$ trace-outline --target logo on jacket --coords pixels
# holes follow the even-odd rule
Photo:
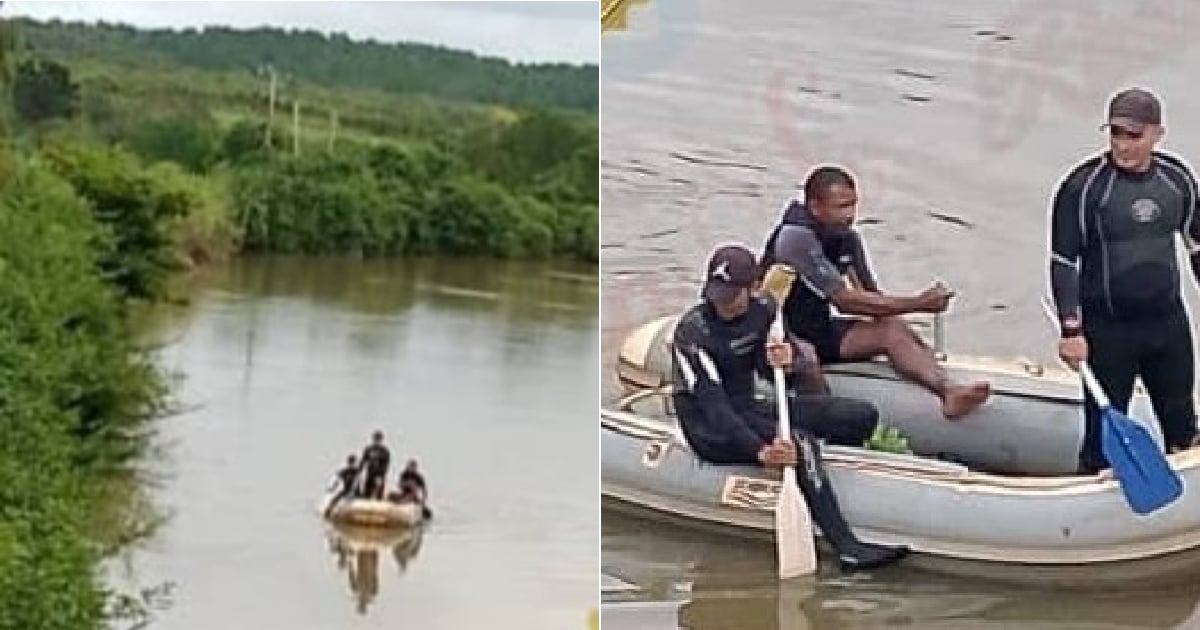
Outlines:
[[[1142,223],[1148,223],[1157,219],[1161,214],[1161,210],[1159,206],[1153,199],[1145,198],[1140,198],[1133,202],[1132,207],[1132,215],[1135,221]]]

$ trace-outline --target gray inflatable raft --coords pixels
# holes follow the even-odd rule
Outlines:
[[[1085,564],[1145,559],[1200,546],[1200,495],[1188,490],[1200,481],[1200,448],[1168,457],[1184,479],[1185,493],[1179,501],[1151,515],[1138,516],[1128,507],[1116,482],[1106,472],[1090,476],[1072,476],[1082,426],[1079,384],[1069,374],[1035,373],[996,362],[950,362],[952,371],[966,378],[982,377],[992,381],[997,393],[992,401],[969,417],[954,423],[942,419],[935,397],[895,377],[888,366],[874,363],[839,366],[829,377],[835,393],[872,400],[879,406],[883,421],[903,429],[916,453],[948,454],[968,465],[919,456],[881,453],[858,448],[826,447],[829,473],[849,522],[862,537],[874,541],[909,545],[916,551],[955,559],[1051,565]],[[628,392],[612,409],[602,409],[602,494],[608,499],[667,514],[732,527],[771,532],[779,476],[753,466],[716,466],[700,462],[682,439],[663,390],[669,364],[666,346],[675,319],[663,318],[634,331],[621,350],[619,375]],[[1139,397],[1131,408],[1131,416],[1152,419],[1147,402]]]

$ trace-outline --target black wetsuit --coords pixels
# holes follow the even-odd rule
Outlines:
[[[422,494],[426,494],[427,490],[425,481],[423,477],[419,472],[407,470],[401,472],[399,479],[399,486],[402,488],[408,484],[411,484],[420,490]]]
[[[414,471],[410,471],[406,469],[400,475],[399,480],[400,496],[406,498],[409,496],[410,490],[417,491],[410,496],[422,504],[423,518],[428,519],[432,517],[432,512],[429,507],[424,504],[428,497],[428,491],[424,477],[420,472]]]
[[[363,450],[361,460],[366,469],[366,487],[363,495],[373,498],[382,498],[385,484],[385,480],[390,460],[390,453],[386,447],[380,444],[370,444]]]
[[[851,318],[834,317],[830,308],[830,298],[845,287],[844,274],[852,271],[863,290],[878,291],[876,280],[868,262],[861,236],[854,229],[833,233],[822,229],[802,203],[793,200],[785,210],[781,221],[770,234],[764,247],[761,265],[764,271],[777,261],[787,264],[797,271],[797,280],[784,304],[785,321],[789,331],[814,345],[822,364],[840,362],[840,346],[845,333],[856,320]]]
[[[675,392],[673,398],[682,430],[689,444],[704,461],[720,464],[759,464],[758,451],[777,437],[777,424],[774,405],[754,397],[754,373],[772,378],[765,347],[775,310],[770,299],[754,298],[745,314],[731,321],[723,320],[707,301],[685,312],[676,328],[672,345]],[[895,560],[904,554],[906,550],[860,543],[846,524],[820,461],[820,448],[813,435],[823,436],[834,443],[861,446],[877,425],[878,411],[868,402],[822,395],[796,397],[790,406],[793,438],[803,459],[796,475],[814,518],[841,557],[843,568],[858,568]]]
[[[1089,343],[1089,364],[1115,407],[1126,411],[1136,376],[1140,376],[1149,394],[1168,446],[1181,447],[1189,445],[1197,433],[1193,402],[1194,366],[1190,324],[1181,296],[1175,239],[1180,233],[1189,247],[1194,274],[1199,262],[1200,227],[1193,220],[1197,198],[1196,182],[1187,166],[1178,157],[1156,152],[1149,172],[1135,173],[1116,168],[1107,153],[1086,160],[1069,173],[1056,190],[1051,220],[1051,282],[1064,335],[1083,334]],[[1080,471],[1089,473],[1108,466],[1101,449],[1099,411],[1089,394],[1086,400],[1086,435],[1080,451]]]
[[[345,496],[352,494],[354,489],[354,485],[360,470],[358,466],[349,466],[349,465],[338,471],[337,475],[341,483],[340,495]]]

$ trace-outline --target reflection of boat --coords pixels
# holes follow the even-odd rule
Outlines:
[[[1138,516],[1129,509],[1116,482],[1106,476],[1032,476],[995,473],[1061,474],[1073,464],[1081,424],[1078,385],[1040,371],[961,365],[951,371],[983,373],[996,385],[996,398],[970,418],[951,424],[940,417],[934,397],[899,379],[883,364],[833,366],[830,383],[835,393],[872,400],[879,407],[883,421],[908,433],[910,445],[919,453],[951,455],[959,464],[920,456],[879,453],[858,448],[828,447],[826,461],[847,517],[858,533],[868,540],[911,545],[915,550],[938,557],[1009,564],[1073,565],[1145,559],[1200,546],[1200,493],[1186,493],[1179,501],[1152,515]],[[701,464],[683,440],[661,390],[670,361],[666,344],[675,320],[663,317],[634,332],[621,350],[620,378],[630,391],[613,410],[602,410],[602,493],[608,500],[676,517],[769,534],[774,531],[773,510],[779,479],[757,467]],[[1200,448],[1169,456],[1187,486],[1200,484]],[[1132,415],[1150,418],[1149,408],[1141,398],[1134,403]]]
[[[398,570],[402,575],[420,550],[424,527],[385,528],[329,524],[325,530],[330,552],[336,556],[338,568],[346,571],[350,588],[356,599],[358,611],[363,614],[379,592],[379,559],[381,554],[390,553],[397,564]]]

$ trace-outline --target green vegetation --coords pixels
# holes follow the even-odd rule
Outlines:
[[[136,601],[106,592],[97,574],[98,561],[151,527],[157,516],[138,503],[133,462],[144,450],[149,423],[168,407],[166,380],[133,340],[132,307],[163,301],[171,275],[191,265],[242,252],[275,251],[364,255],[446,254],[597,259],[597,136],[594,67],[523,67],[430,48],[351,43],[343,38],[276,32],[151,34],[120,28],[21,22],[24,33],[0,23],[0,434],[0,629],[95,629]],[[272,58],[277,69],[295,74],[282,80],[273,116],[262,77],[231,67]]]
[[[241,71],[269,64],[304,81],[342,89],[372,89],[395,93],[422,94],[440,99],[479,103],[496,103],[519,107],[559,107],[598,111],[598,68],[590,65],[554,64],[514,64],[505,60],[421,44],[388,44],[353,41],[343,34],[326,35],[313,31],[289,31],[267,28],[246,31],[223,28],[171,30],[141,30],[119,25],[90,26],[58,22],[40,23],[21,19],[16,20],[28,45],[35,50],[63,52],[78,57],[100,57],[122,64],[152,61],[165,65],[185,66],[212,71]]]
[[[127,473],[125,466],[142,450],[145,421],[161,411],[164,384],[150,362],[133,348],[123,297],[129,294],[114,278],[130,276],[119,261],[108,260],[116,250],[113,235],[96,217],[103,201],[82,195],[44,164],[20,160],[0,187],[0,409],[0,579],[0,628],[93,628],[99,623],[105,598],[93,576],[94,565],[109,542],[106,538],[127,536],[127,531],[97,532],[96,519],[115,508],[103,504],[101,488]],[[98,194],[129,174],[112,171],[113,183],[97,183]]]
[[[593,66],[519,65],[426,46],[355,43],[338,36],[263,30],[248,32],[213,29],[202,32],[139,31],[125,27],[15,21],[20,28],[13,99],[19,127],[29,142],[42,145],[45,135],[69,131],[74,138],[126,150],[147,165],[166,163],[194,177],[188,185],[210,208],[201,226],[186,214],[170,228],[192,262],[200,262],[236,251],[367,255],[467,255],[518,258],[564,257],[598,261],[598,128],[596,116],[597,69]]]

